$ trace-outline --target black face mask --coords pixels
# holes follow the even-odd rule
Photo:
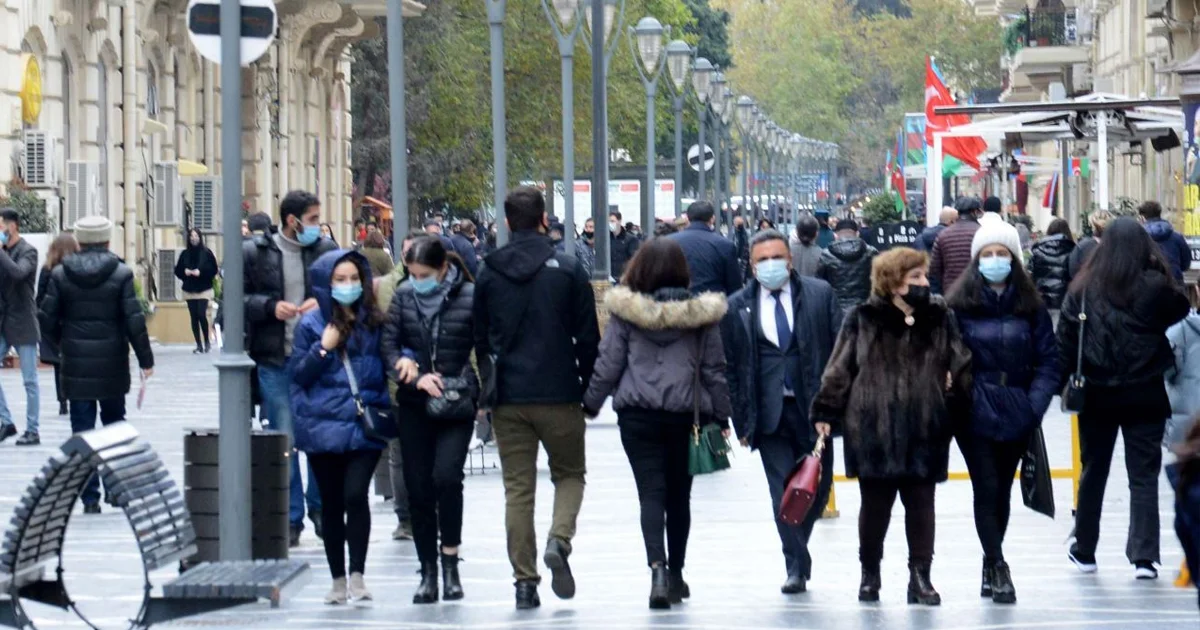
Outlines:
[[[907,294],[900,297],[910,306],[914,308],[921,308],[926,306],[930,303],[931,297],[931,289],[927,286],[909,285]]]
[[[582,233],[582,237],[585,239],[590,240],[594,238],[594,231],[584,230]]]

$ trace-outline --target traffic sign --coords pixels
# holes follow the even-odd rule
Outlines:
[[[240,0],[241,12],[240,43],[240,65],[245,67],[257,60],[268,50],[276,37],[278,18],[274,0]],[[189,37],[202,57],[217,64],[221,64],[220,11],[220,0],[190,0],[186,10],[186,18]]]
[[[692,170],[699,172],[699,161],[700,149],[699,145],[692,145],[687,154],[687,162]],[[712,170],[715,162],[715,155],[711,147],[705,145],[705,154],[704,171]]]

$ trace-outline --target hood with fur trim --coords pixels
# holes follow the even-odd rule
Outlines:
[[[645,331],[683,331],[701,328],[720,322],[727,310],[726,296],[713,292],[693,296],[685,289],[663,289],[652,295],[635,292],[624,286],[618,286],[608,291],[605,297],[605,305],[612,314]]]

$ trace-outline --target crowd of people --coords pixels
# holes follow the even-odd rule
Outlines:
[[[609,223],[614,286],[605,292],[606,328],[601,336],[591,278],[594,226],[588,219],[571,255],[566,253],[564,228],[548,215],[540,191],[520,186],[504,202],[511,242],[498,248],[465,219],[444,234],[445,218],[435,217],[404,240],[396,265],[377,226],[355,231],[355,247],[339,248],[322,220],[318,197],[296,190],[282,199],[277,227],[263,214],[247,219],[243,246],[247,339],[263,423],[288,433],[307,458],[307,492],[297,457],[292,457],[290,515],[292,544],[301,538],[306,510],[323,544],[332,581],[327,604],[372,599],[364,577],[370,530],[369,487],[382,472],[399,521],[393,539],[412,539],[421,566],[414,604],[461,599],[464,462],[479,419],[489,418],[503,471],[507,544],[518,610],[540,607],[535,501],[539,449],[546,449],[553,486],[553,515],[541,556],[554,595],[569,600],[577,591],[570,563],[586,478],[586,424],[610,400],[637,489],[652,608],[667,609],[692,596],[683,574],[691,527],[689,445],[705,425],[759,454],[781,545],[785,594],[804,593],[816,574],[808,544],[831,488],[835,454],[829,439],[841,436],[846,476],[857,479],[862,501],[858,516],[861,602],[879,601],[885,536],[897,496],[905,507],[909,604],[940,605],[932,574],[937,484],[947,479],[952,443],[963,453],[970,475],[981,558],[980,595],[1002,605],[1018,601],[1004,549],[1014,476],[1054,397],[1070,382],[1077,388],[1082,472],[1069,559],[1081,572],[1096,572],[1101,508],[1118,431],[1124,437],[1131,523],[1125,552],[1137,579],[1155,579],[1160,563],[1158,480],[1167,445],[1167,477],[1178,490],[1175,525],[1194,574],[1200,561],[1200,350],[1200,321],[1182,281],[1192,257],[1155,202],[1142,205],[1139,220],[1096,212],[1089,217],[1091,235],[1077,244],[1066,221],[1055,219],[1035,242],[1001,216],[999,199],[961,198],[910,246],[877,251],[853,219],[798,215],[792,235],[737,215],[728,237],[715,230],[716,211],[707,201],[692,203],[681,223],[645,239],[612,214]],[[77,432],[124,419],[130,345],[144,376],[152,374],[153,358],[130,270],[107,249],[112,223],[90,216],[55,241],[39,280],[15,212],[0,209],[0,286],[6,307],[0,320],[0,346],[17,348],[23,371],[40,357],[55,363],[60,404]],[[176,268],[188,299],[198,352],[208,352],[206,310],[217,263],[194,230]],[[786,485],[798,459],[817,454],[823,471],[808,517],[796,524],[780,516]],[[26,373],[29,417],[19,444],[37,443],[37,381]],[[18,433],[0,396],[0,442]],[[83,495],[85,512],[100,511],[95,479]]]

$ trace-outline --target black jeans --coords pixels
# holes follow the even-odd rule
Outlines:
[[[1096,411],[1081,413],[1079,419],[1079,436],[1082,468],[1079,485],[1075,523],[1075,535],[1079,551],[1084,554],[1094,554],[1098,543],[1102,505],[1113,456],[1118,429],[1123,436],[1126,468],[1130,493],[1130,522],[1127,535],[1126,556],[1131,563],[1139,561],[1160,562],[1159,475],[1162,464],[1161,444],[1166,420],[1146,420],[1128,408],[1099,407]]]
[[[208,347],[209,343],[209,329],[207,315],[208,299],[190,299],[186,301],[188,308],[192,331],[198,348],[199,347]]]
[[[458,547],[461,543],[463,512],[463,469],[467,455],[467,449],[474,430],[473,421],[457,422],[429,418],[420,407],[406,406],[397,409],[399,439],[409,511],[418,558],[424,564],[437,562],[439,533],[442,547]]]
[[[619,414],[619,424],[621,440],[633,473],[639,496],[641,528],[649,566],[668,566],[674,572],[681,572],[684,566],[691,522],[690,499],[692,480],[688,465],[688,441],[692,435],[692,422],[678,422],[677,414],[646,411]],[[666,544],[664,547],[664,528],[666,532]]]
[[[62,390],[61,362],[55,362],[53,366],[55,385],[56,400],[61,404],[67,402]]]
[[[864,568],[878,570],[883,556],[884,543],[890,522],[893,505],[898,493],[905,508],[905,522],[910,566],[927,566],[932,563],[935,535],[935,495],[936,485],[933,481],[888,479],[860,479],[861,505],[858,524],[860,541],[860,561]]]
[[[967,465],[974,493],[974,513],[976,529],[986,560],[993,562],[1004,561],[1002,547],[1011,511],[1011,493],[1015,475],[1027,446],[1026,441],[1006,442],[997,441],[971,434],[968,428],[957,439]]]
[[[96,429],[97,414],[98,410],[101,424],[105,426],[125,420],[126,406],[126,400],[123,396],[115,398],[100,400],[70,400],[69,416],[73,434]],[[99,503],[100,497],[100,480],[98,475],[91,475],[81,494],[81,498],[85,506]]]
[[[315,475],[322,505],[321,517],[324,549],[333,579],[346,577],[345,550],[349,546],[349,573],[364,573],[370,530],[370,512],[368,493],[375,467],[381,454],[380,450],[357,450],[340,453],[308,453],[308,460]]]

